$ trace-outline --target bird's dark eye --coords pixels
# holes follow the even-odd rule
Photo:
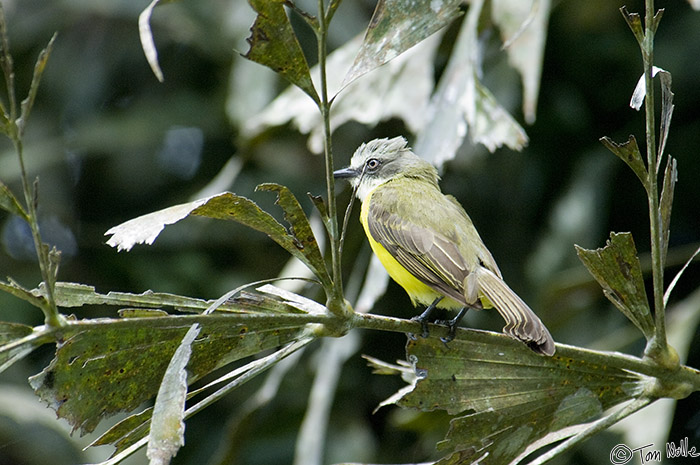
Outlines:
[[[380,162],[377,158],[372,158],[366,161],[366,168],[371,171],[375,170],[380,166]]]

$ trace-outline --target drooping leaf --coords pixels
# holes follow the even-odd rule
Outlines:
[[[32,327],[25,325],[16,323],[6,322],[0,322],[0,345],[3,345],[9,342],[19,339],[28,335],[32,333],[33,331]]]
[[[312,234],[304,236],[304,242],[300,241],[268,213],[263,211],[253,202],[246,198],[229,193],[213,197],[204,204],[192,210],[192,214],[211,218],[233,220],[243,224],[266,234],[291,254],[307,265],[321,281],[325,287],[330,281],[324,260],[318,261],[320,252]],[[296,221],[300,221],[297,215],[291,212],[290,217],[294,217]]]
[[[188,384],[186,367],[189,361],[192,351],[192,344],[202,328],[196,323],[189,328],[169,363],[159,387],[150,424],[150,430],[147,451],[147,456],[153,464],[168,464],[184,444],[184,418]]]
[[[660,226],[661,242],[661,266],[664,267],[668,250],[670,231],[670,224],[672,207],[675,185],[677,181],[677,163],[675,159],[669,156],[663,179],[663,186],[660,199],[659,207],[659,211],[661,222]]]
[[[624,5],[620,10],[625,20],[632,31],[635,37],[640,45],[644,42],[644,29],[640,15],[637,13],[629,13],[626,7]]]
[[[160,82],[164,81],[163,73],[158,60],[158,53],[154,41],[150,21],[153,10],[160,2],[162,0],[152,0],[150,4],[139,14],[138,24],[139,28],[139,35],[143,51],[151,69],[156,77]]]
[[[315,207],[318,212],[327,232],[330,234],[331,230],[331,224],[330,217],[328,213],[328,207],[323,197],[321,196],[312,195],[310,192],[308,195]]]
[[[7,283],[0,281],[0,290],[4,291],[30,303],[34,306],[41,309],[45,309],[47,305],[46,301],[41,291],[32,292],[26,289],[14,281],[10,279],[9,283]]]
[[[271,191],[277,194],[276,204],[280,206],[284,212],[285,219],[290,225],[290,233],[297,243],[298,247],[304,254],[316,276],[320,279],[325,288],[329,290],[331,283],[331,279],[317,241],[307,217],[298,201],[289,189],[278,184],[270,183],[257,185],[256,190]]]
[[[0,373],[29,354],[37,347],[50,341],[43,336],[41,331],[35,332],[32,327],[16,323],[0,322]]]
[[[655,324],[651,315],[642,275],[641,267],[631,233],[611,233],[611,237],[604,248],[589,250],[576,246],[578,256],[591,274],[601,286],[605,295],[633,324],[638,327],[649,341],[654,335]]]
[[[129,251],[135,244],[152,244],[166,225],[174,224],[190,215],[194,209],[205,204],[217,196],[215,195],[190,202],[173,206],[135,218],[109,229],[105,234],[113,236],[106,243],[113,247],[117,247],[118,251],[124,250]]]
[[[648,190],[648,173],[634,135],[630,135],[629,140],[621,144],[616,143],[606,136],[599,140],[613,153],[629,166],[637,176],[646,190]]]
[[[467,413],[454,419],[445,440],[438,444],[438,449],[453,451],[438,463],[464,463],[499,464],[508,463],[534,443],[553,433],[597,417],[605,410],[640,394],[650,379],[621,368],[601,364],[599,356],[591,357],[595,353],[559,344],[554,357],[542,357],[503,335],[483,332],[471,331],[465,338],[463,332],[447,346],[437,338],[421,338],[407,341],[407,359],[413,363],[418,378],[415,389],[398,403],[402,406],[427,410],[442,409],[451,414]]]
[[[0,181],[0,209],[2,209],[20,217],[26,221],[29,221],[28,216],[21,205],[17,199],[14,195],[5,184]]]
[[[427,123],[418,135],[414,147],[416,153],[437,166],[441,166],[444,162],[453,159],[468,133],[473,144],[482,144],[491,151],[505,144],[513,150],[521,150],[528,142],[526,133],[510,114],[499,104],[491,92],[478,79],[481,66],[479,54],[478,26],[484,4],[484,0],[472,1],[467,15],[462,25],[448,64],[433,95],[425,116]]]
[[[672,75],[666,71],[662,71],[660,74],[660,80],[662,93],[661,116],[658,152],[657,153],[657,160],[660,162],[664,154],[666,144],[670,128],[671,120],[674,108],[673,99],[674,95],[671,89]],[[660,165],[661,163],[657,163],[657,172]]]
[[[401,118],[414,133],[420,131],[427,121],[425,112],[434,86],[433,67],[436,50],[439,44],[440,34],[434,35],[408,50],[382,68],[352,82],[340,91],[343,77],[342,72],[348,68],[360,43],[359,36],[332,52],[327,59],[327,81],[330,94],[334,95],[330,122],[332,130],[351,120],[370,126],[393,117]],[[291,122],[302,134],[309,134],[308,147],[313,153],[321,153],[323,149],[323,122],[317,107],[296,87],[290,86],[260,112],[245,120],[243,127],[246,137],[251,138],[269,128]],[[320,75],[317,64],[311,72],[314,79]],[[404,92],[408,88],[412,90],[408,93]]]
[[[386,63],[447,25],[463,13],[464,4],[463,0],[446,0],[439,2],[430,2],[406,0],[397,0],[393,1],[379,0],[377,4],[360,49],[352,66],[343,81],[343,87],[362,75]]]
[[[21,103],[21,113],[16,123],[19,135],[21,137],[23,133],[36,97],[42,76],[52,50],[56,38],[56,34],[54,34],[47,45],[45,49],[42,50],[35,65],[29,91],[27,96]]]
[[[511,65],[520,73],[523,86],[523,112],[526,120],[530,125],[535,121],[541,74],[547,30],[547,25],[551,7],[550,0],[493,0],[492,5],[492,17],[495,24],[499,27],[504,43],[504,47]]]
[[[231,371],[200,388],[190,391],[187,395],[188,400],[216,386],[227,383],[211,394],[206,395],[204,399],[194,403],[185,410],[185,418],[188,418],[254,377],[275,366],[289,356],[298,352],[316,338],[308,333],[270,354],[252,361]],[[111,459],[103,464],[108,465],[116,464],[144,445],[153,409],[148,408],[138,414],[130,416],[115,425],[103,435],[91,444],[90,446],[110,444],[116,445],[116,450]]]
[[[315,103],[320,101],[310,76],[309,67],[300,45],[295,35],[284,7],[286,0],[249,0],[250,5],[257,13],[257,17],[251,29],[251,35],[247,40],[250,46],[248,52],[243,56],[248,59],[270,68],[276,72],[310,96]]]
[[[282,199],[280,204],[292,226],[302,237],[298,237],[288,232],[284,226],[268,213],[260,209],[256,203],[244,197],[227,192],[171,207],[135,218],[108,230],[104,235],[113,235],[106,243],[121,250],[130,250],[135,244],[142,243],[152,244],[166,225],[173,224],[191,215],[203,216],[216,219],[233,220],[266,234],[291,254],[308,266],[325,286],[329,285],[330,279],[319,249],[306,218],[293,195],[284,187],[271,184],[262,189],[275,190]],[[307,226],[303,226],[304,218]]]
[[[190,383],[221,366],[267,349],[277,347],[300,337],[306,324],[323,321],[323,317],[316,315],[215,315],[201,316],[177,316],[146,318],[72,321],[62,330],[63,338],[50,365],[29,381],[39,396],[71,424],[73,430],[80,429],[83,433],[93,431],[101,419],[121,411],[131,411],[156,394],[167,365],[188,329],[196,322],[202,327],[201,332],[192,345],[192,356],[188,366]]]

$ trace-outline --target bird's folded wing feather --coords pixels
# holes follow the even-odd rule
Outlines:
[[[373,201],[370,205],[368,213],[368,229],[374,240],[381,244],[396,260],[422,282],[439,292],[453,299],[466,305],[464,294],[464,280],[470,271],[467,263],[454,242],[432,229],[415,223],[408,217],[390,212],[383,207],[384,203]]]

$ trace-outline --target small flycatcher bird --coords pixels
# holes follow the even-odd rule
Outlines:
[[[333,172],[336,178],[347,178],[356,190],[356,196],[362,203],[360,219],[372,249],[393,279],[406,290],[414,306],[420,304],[428,306],[426,311],[417,318],[425,327],[433,308],[460,310],[456,317],[448,322],[452,339],[457,325],[468,308],[478,309],[495,307],[505,321],[504,333],[523,342],[536,352],[551,356],[555,351],[554,341],[546,327],[528,306],[504,281],[492,255],[484,244],[467,213],[454,197],[440,192],[438,170],[409,150],[406,139],[400,136],[390,139],[377,139],[361,145],[352,156],[350,166]]]

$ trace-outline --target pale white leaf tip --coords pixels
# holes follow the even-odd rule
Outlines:
[[[113,236],[106,242],[110,247],[117,247],[118,252],[124,250],[128,251],[135,245],[144,243],[149,245],[153,243],[165,226],[175,223],[185,218],[195,209],[209,201],[211,197],[207,197],[189,203],[177,205],[132,219],[126,222],[111,228],[104,234]]]
[[[153,10],[160,0],[152,0],[152,2],[140,13],[138,21],[140,39],[145,56],[155,76],[160,82],[164,82],[164,76],[159,64],[157,50],[153,38],[150,22],[151,15]]]
[[[640,110],[646,94],[645,77],[643,73],[636,86],[631,98],[630,103],[630,107],[636,110]],[[656,76],[660,72],[668,72],[661,68],[653,66],[652,69],[652,77]]]

